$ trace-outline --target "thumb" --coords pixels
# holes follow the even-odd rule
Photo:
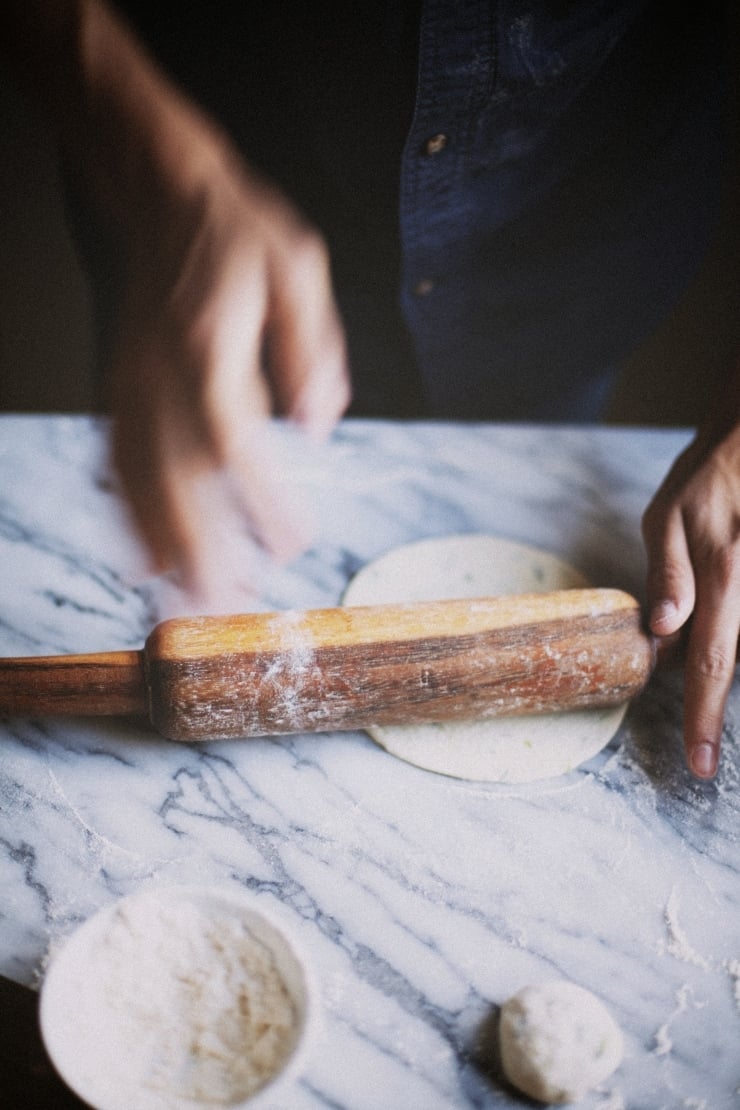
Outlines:
[[[675,634],[686,622],[694,609],[695,599],[695,580],[681,511],[677,506],[665,514],[658,502],[653,502],[647,511],[643,520],[643,534],[648,559],[647,583],[648,618],[650,630],[657,636],[663,637]]]

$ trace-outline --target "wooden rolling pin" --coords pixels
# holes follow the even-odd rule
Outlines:
[[[424,722],[542,712],[614,704],[627,700],[644,686],[655,664],[655,642],[643,629],[638,602],[619,590],[591,589],[451,601],[168,620],[155,627],[142,650],[67,656],[17,658],[0,661],[0,715],[147,715],[155,729],[169,739],[196,740],[360,728],[375,724]]]

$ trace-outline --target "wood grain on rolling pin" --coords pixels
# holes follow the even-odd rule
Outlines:
[[[631,596],[615,590],[569,590],[546,594],[415,604],[246,615],[239,617],[179,619],[160,624],[147,640],[145,654],[151,721],[163,735],[185,740],[360,728],[372,724],[436,721],[617,704],[631,697],[645,684],[654,664],[654,644],[642,628],[638,604]]]

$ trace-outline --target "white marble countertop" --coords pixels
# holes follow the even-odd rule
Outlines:
[[[602,1110],[723,1109],[740,1105],[740,684],[731,695],[720,775],[712,785],[697,784],[684,770],[680,738],[680,680],[660,676],[632,706],[622,729],[604,754],[569,776],[528,786],[485,786],[443,778],[397,762],[360,733],[190,745],[163,741],[118,720],[6,720],[0,740],[0,972],[19,982],[34,983],[49,946],[110,900],[156,882],[234,882],[281,906],[310,956],[321,985],[324,1017],[320,1043],[284,1105],[291,1110],[432,1110],[523,1105],[502,1083],[485,1042],[499,1004],[522,985],[564,976],[603,997],[625,1033],[626,1055],[619,1072],[581,1105]],[[305,464],[301,478],[320,510],[320,540],[298,563],[268,573],[257,609],[335,605],[350,575],[368,559],[404,541],[457,532],[487,532],[538,545],[575,562],[597,585],[618,585],[641,596],[644,561],[639,532],[641,510],[688,435],[679,431],[347,423],[340,428],[325,455]],[[84,417],[4,417],[0,419],[0,642],[5,656],[136,648],[173,600],[153,584],[135,585],[136,556],[106,474],[103,427]]]

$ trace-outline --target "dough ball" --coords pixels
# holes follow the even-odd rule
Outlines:
[[[373,725],[367,730],[372,739],[396,757],[424,769],[457,778],[490,783],[525,783],[566,774],[601,751],[617,732],[628,706],[624,705],[556,713],[412,725]],[[500,595],[582,587],[589,584],[579,571],[551,553],[501,538],[477,534],[429,538],[393,549],[362,568],[350,583],[343,598],[346,606]]]
[[[508,1080],[522,1092],[545,1103],[563,1104],[578,1101],[588,1091],[606,1079],[618,1066],[622,1058],[623,1044],[621,1031],[599,999],[590,992],[570,982],[554,981],[524,988],[507,1001],[501,1009],[499,1032],[502,1065]]]

